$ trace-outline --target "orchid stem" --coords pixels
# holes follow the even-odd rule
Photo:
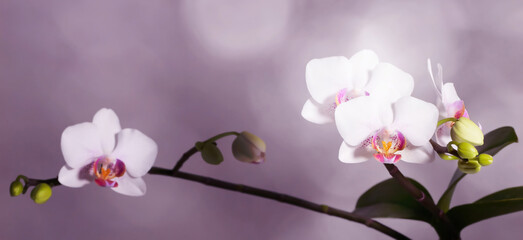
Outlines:
[[[182,156],[177,162],[173,169],[172,168],[172,173],[176,173],[191,156],[198,152],[199,151],[195,148],[197,147],[192,147],[192,148],[185,152]]]
[[[235,131],[228,131],[230,132],[225,132],[217,135],[206,140],[205,142],[215,142],[217,140],[227,136],[234,135],[239,136],[237,135],[241,134]]]
[[[342,218],[351,221],[358,222],[375,229],[395,239],[410,239],[402,234],[372,219],[359,216],[353,213],[330,207],[326,205],[317,204],[309,201],[285,194],[274,192],[268,190],[227,182],[212,178],[189,173],[181,172],[180,170],[184,163],[193,155],[198,152],[197,147],[193,147],[185,152],[176,164],[173,170],[157,167],[152,167],[148,174],[168,176],[198,182],[206,185],[256,196],[282,202],[314,211]],[[206,140],[206,142],[213,142],[222,137],[234,134],[239,134],[235,132],[226,132]]]
[[[395,239],[409,239],[408,237],[372,219],[357,215],[353,213],[325,205],[322,205],[289,195],[239,184],[232,183],[212,178],[194,174],[178,171],[174,172],[168,169],[156,167],[153,167],[148,174],[161,175],[178,178],[201,183],[210,186],[260,197],[270,199],[303,208],[313,211],[337,217],[351,221],[358,222],[385,234]]]
[[[430,212],[437,221],[434,227],[441,239],[460,239],[459,233],[445,213],[439,208],[436,205],[432,199],[428,197],[401,173],[399,169],[393,164],[384,164],[390,175],[417,201]]]
[[[169,169],[157,167],[152,167],[148,173],[152,175],[160,175],[183,179],[201,183],[210,186],[260,197],[285,203],[313,211],[337,217],[362,224],[366,226],[374,229],[395,239],[399,239],[406,240],[411,239],[406,236],[377,221],[346,211],[325,205],[315,203],[289,195],[258,188],[252,187],[245,185],[232,183],[204,176],[178,171],[173,171]],[[47,183],[52,187],[61,185],[57,178],[42,180],[28,178],[28,180],[24,188],[26,191],[29,186],[35,186],[40,183]],[[192,148],[184,154],[180,160],[187,158],[197,152]]]
[[[446,118],[438,121],[437,125],[438,127],[443,124],[450,121],[454,122],[458,120],[457,119],[453,117],[449,118]]]
[[[16,180],[19,181],[19,179],[23,179],[24,181],[24,185],[22,193],[25,194],[30,186],[35,186],[41,183],[45,183],[49,185],[51,187],[60,186],[61,184],[58,180],[58,178],[44,179],[46,180],[35,179],[29,178],[25,176],[21,175],[19,175]]]
[[[433,148],[438,154],[447,153],[447,148],[442,146],[441,146],[437,143],[431,139],[430,141],[429,139],[429,141]]]

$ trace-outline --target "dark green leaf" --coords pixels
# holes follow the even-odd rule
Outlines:
[[[476,203],[481,202],[496,201],[500,200],[513,199],[519,199],[519,198],[523,199],[523,186],[518,187],[508,188],[497,192],[486,196],[476,201]]]
[[[489,154],[493,156],[506,146],[512,143],[518,142],[517,136],[513,128],[508,126],[506,126],[494,130],[486,134],[484,138],[484,145],[477,147],[478,153],[484,153]]]
[[[523,187],[516,187],[499,191],[495,193],[486,196],[473,203],[457,206],[449,210],[447,214],[448,216],[456,226],[460,230],[474,223],[490,218],[523,210]]]
[[[391,178],[375,185],[359,197],[354,213],[372,218],[379,217],[383,217],[398,218],[420,220],[430,223],[432,218],[431,213],[427,210],[408,193],[401,185],[397,183],[395,179]],[[432,199],[427,190],[420,184],[413,179],[409,179],[415,186],[425,193],[425,196]]]
[[[443,194],[439,200],[437,205],[442,211],[447,212],[449,208],[451,200],[453,196],[454,191],[456,187],[459,182],[466,174],[462,172],[458,169],[457,168],[451,180],[447,189]]]

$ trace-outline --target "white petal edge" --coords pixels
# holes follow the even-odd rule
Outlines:
[[[349,62],[352,68],[351,77],[353,83],[353,87],[357,89],[362,89],[367,83],[369,79],[370,71],[376,67],[379,63],[379,59],[376,53],[370,50],[365,49],[358,52],[352,56],[349,60]]]
[[[371,78],[365,89],[367,91],[373,96],[378,97],[388,102],[395,102],[400,98],[406,96],[410,96],[413,90],[414,86],[414,81],[411,75],[407,73],[393,65],[388,63],[379,63],[376,67],[372,72]]]
[[[401,152],[401,156],[402,154],[401,160],[406,162],[413,163],[427,163],[433,161],[435,158],[435,152],[432,147],[433,146],[429,143],[426,144],[421,146],[415,147],[417,146],[409,146],[409,145],[402,151]]]
[[[93,122],[99,129],[101,137],[102,142],[102,146],[105,154],[111,153],[114,148],[115,144],[115,134],[121,130],[120,122],[118,117],[115,112],[111,109],[106,108],[102,108],[95,114],[93,118]]]
[[[146,174],[154,164],[158,151],[158,145],[150,138],[138,130],[134,129],[124,129],[117,134],[117,145],[111,156],[115,158],[119,159],[125,163],[127,173],[132,177],[140,177]]]
[[[407,143],[416,146],[420,146],[426,144],[435,132],[438,119],[438,110],[435,105],[413,97],[407,96],[409,97],[404,97],[399,100],[393,105],[394,121],[392,128],[401,132],[406,137]]]
[[[451,140],[452,142],[450,131],[451,133],[451,128],[446,125],[447,124],[443,124],[436,128],[435,137],[437,143],[442,146],[447,146],[447,145]]]
[[[330,123],[334,122],[334,109],[331,110],[329,104],[325,104],[321,105],[313,100],[309,99],[310,100],[307,100],[302,109],[301,114],[303,118],[313,123],[319,124],[323,124]]]
[[[369,152],[363,147],[359,146],[357,147],[351,146],[344,142],[343,141],[339,149],[339,153],[338,157],[341,162],[346,163],[359,163],[364,162],[371,158],[372,158],[372,154]]]
[[[116,187],[110,188],[114,191],[121,194],[129,196],[141,196],[145,195],[146,191],[146,186],[145,182],[141,177],[135,178],[131,177],[126,174],[125,175],[119,178],[118,179],[118,186]]]
[[[82,187],[90,183],[93,179],[88,173],[88,168],[92,165],[90,164],[86,166],[78,168],[71,168],[66,165],[61,168],[59,173],[58,176],[58,181],[63,185],[69,187],[77,188]]]
[[[457,94],[453,83],[445,83],[442,88],[442,100],[441,100],[444,106],[447,107],[447,105],[451,104],[457,101],[461,100]]]
[[[93,162],[95,158],[103,155],[104,154],[98,128],[92,123],[86,122],[67,127],[62,134],[61,139],[61,148],[63,156],[67,165],[72,168],[77,168],[82,167],[89,163]]]
[[[348,59],[342,56],[330,57],[310,60],[306,67],[306,79],[307,87],[313,99],[317,102],[321,104],[323,103],[332,97],[334,101],[335,94],[342,89],[347,88],[352,89],[352,84],[350,79],[351,73],[351,66]]]
[[[430,77],[431,77],[433,84],[434,87],[439,97],[441,97],[442,93],[441,92],[443,84],[442,75],[442,66],[439,64],[437,64],[438,69],[438,73],[437,78],[434,78],[434,76],[432,70],[432,66],[430,58],[428,59],[427,60],[427,65]],[[436,82],[437,80],[437,84]]]
[[[392,118],[392,111],[390,107],[379,103],[378,99],[368,96],[364,96],[353,99],[338,106],[335,111],[335,120],[338,131],[346,143],[352,146],[356,146],[360,144],[371,134],[383,127],[388,125]]]

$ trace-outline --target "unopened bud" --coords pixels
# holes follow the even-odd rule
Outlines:
[[[234,157],[240,161],[244,162],[253,163],[260,163],[265,161],[265,155],[266,147],[265,143],[262,139],[255,135],[246,131],[242,131],[232,143],[232,150]]]
[[[475,123],[469,119],[464,117],[460,117],[454,124],[451,129],[451,136],[452,140],[458,142],[456,143],[468,142],[475,146],[483,145],[484,141],[484,137],[483,133],[479,127]]]
[[[463,142],[459,144],[458,145],[458,149],[457,151],[460,157],[464,159],[470,159],[474,158],[478,155],[478,151],[477,150],[471,143],[467,142]]]
[[[458,147],[458,143],[454,141],[452,141],[448,143],[447,146],[447,150],[448,152],[457,151]]]
[[[42,204],[46,202],[51,196],[52,194],[52,190],[50,186],[48,184],[44,183],[39,183],[31,192],[31,200],[32,198],[34,202],[38,204]]]
[[[451,154],[445,153],[442,153],[438,154],[440,157],[441,158],[444,160],[455,160],[459,159],[459,158]]]
[[[473,174],[478,172],[481,170],[481,166],[478,162],[477,160],[470,160],[466,161],[462,160],[459,160],[458,163],[458,168],[464,173],[469,174]]]
[[[493,160],[493,157],[491,155],[487,154],[480,154],[478,157],[478,162],[483,166],[487,166],[491,164],[492,164]]]
[[[13,197],[20,195],[23,191],[24,186],[23,185],[20,181],[16,180],[10,184],[10,195]]]
[[[213,165],[217,165],[221,163],[224,159],[222,154],[218,147],[215,144],[211,143],[204,143],[201,147],[201,155],[204,161],[208,163]]]

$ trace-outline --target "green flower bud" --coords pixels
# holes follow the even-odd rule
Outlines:
[[[487,166],[491,164],[492,164],[493,160],[493,157],[491,155],[487,154],[480,154],[478,157],[478,159],[479,163],[483,166]]]
[[[44,183],[39,183],[31,192],[31,200],[32,198],[34,202],[38,204],[42,204],[46,202],[51,196],[52,194],[52,190],[50,186],[48,184]]]
[[[477,150],[471,143],[467,142],[463,142],[459,144],[458,145],[458,149],[457,151],[459,156],[464,159],[470,159],[474,158],[478,155],[478,151]]]
[[[440,157],[441,158],[444,160],[455,160],[459,159],[459,158],[451,154],[445,153],[442,153],[438,154]]]
[[[469,174],[473,174],[478,172],[481,170],[481,166],[478,162],[477,160],[470,160],[466,161],[462,160],[459,160],[458,163],[458,168],[464,173]]]
[[[232,143],[232,150],[234,157],[240,161],[244,162],[253,163],[260,163],[265,161],[265,155],[266,147],[265,143],[262,139],[255,135],[246,131],[242,131]]]
[[[24,186],[23,185],[20,181],[16,180],[10,184],[10,195],[13,197],[20,195],[23,191]]]
[[[458,143],[454,141],[452,141],[448,143],[447,146],[447,150],[448,152],[457,151],[458,145]]]
[[[456,143],[468,142],[475,146],[483,145],[484,137],[483,133],[479,127],[475,123],[469,119],[464,117],[461,117],[456,121],[451,129],[451,136],[452,140],[458,142]]]
[[[210,143],[204,143],[201,147],[201,155],[204,161],[208,163],[213,165],[217,165],[221,163],[224,159],[222,154],[218,147],[214,144],[209,142]]]

